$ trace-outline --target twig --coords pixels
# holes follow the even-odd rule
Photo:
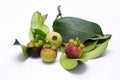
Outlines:
[[[60,9],[61,5],[59,5],[57,9],[58,11],[58,16],[57,14],[56,19],[60,16],[61,18],[62,16],[62,14]]]

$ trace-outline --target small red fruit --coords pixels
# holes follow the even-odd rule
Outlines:
[[[68,42],[65,47],[65,52],[67,57],[72,58],[79,58],[82,54],[82,48],[78,45],[74,44],[74,42]]]

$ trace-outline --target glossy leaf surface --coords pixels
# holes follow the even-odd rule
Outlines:
[[[56,19],[53,24],[53,30],[60,33],[62,35],[64,42],[68,42],[69,39],[75,39],[77,37],[83,42],[88,39],[93,37],[102,36],[103,36],[103,33],[99,25],[95,23],[88,21],[78,18],[72,17],[61,17],[63,18]]]

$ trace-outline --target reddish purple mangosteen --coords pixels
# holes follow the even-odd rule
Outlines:
[[[76,40],[71,39],[66,45],[65,48],[65,52],[67,57],[72,58],[79,58],[82,54],[82,48],[80,46],[80,42],[77,38]]]
[[[41,40],[37,41],[30,41],[27,45],[27,50],[28,54],[32,57],[36,57],[34,58],[39,57],[40,57],[40,52],[43,46],[44,42]]]

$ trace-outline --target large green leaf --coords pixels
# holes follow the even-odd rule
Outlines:
[[[34,40],[34,36],[35,36],[33,33],[34,28],[35,29],[39,29],[42,30],[45,34],[49,33],[49,29],[47,25],[44,24],[45,21],[47,17],[47,14],[42,16],[41,13],[40,14],[37,10],[36,12],[34,12],[32,16],[30,29],[29,32],[29,36],[30,40]],[[41,35],[40,33],[39,35]]]
[[[103,36],[103,33],[99,25],[95,23],[88,21],[78,18],[72,17],[61,17],[63,18],[56,19],[53,23],[53,30],[60,33],[62,35],[63,39],[64,42],[68,42],[68,40],[72,38],[73,39],[75,39],[77,37],[83,42],[88,39],[93,37],[102,36]]]

